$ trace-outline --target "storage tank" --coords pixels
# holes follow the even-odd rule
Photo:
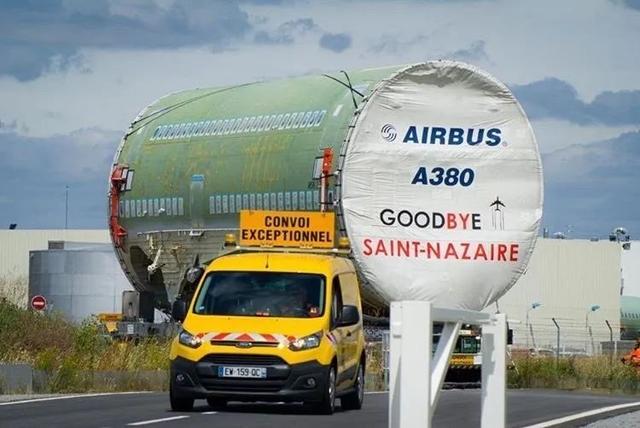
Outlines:
[[[368,312],[381,310],[389,300],[406,299],[430,300],[444,306],[480,309],[504,293],[523,272],[535,242],[542,211],[542,169],[535,139],[527,118],[510,91],[493,77],[467,64],[450,61],[436,61],[419,64],[336,73],[226,87],[190,90],[168,95],[144,109],[132,123],[115,155],[109,197],[110,232],[122,268],[137,290],[153,292],[157,308],[167,308],[178,292],[185,270],[198,258],[203,262],[221,253],[224,234],[237,231],[240,210],[336,211],[338,235],[351,238],[355,260],[364,282],[363,293]],[[323,183],[323,162],[330,172]]]
[[[70,243],[59,241],[50,241],[48,250],[29,251],[29,299],[37,295],[45,296],[48,311],[62,312],[69,320],[80,322],[88,317],[102,313],[121,313],[122,291],[131,290],[131,285],[123,273],[113,252],[110,244]]]

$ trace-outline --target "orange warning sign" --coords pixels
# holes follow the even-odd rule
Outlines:
[[[262,211],[240,210],[240,246],[302,247],[307,248],[333,248],[335,229],[335,217],[333,212],[273,211]]]

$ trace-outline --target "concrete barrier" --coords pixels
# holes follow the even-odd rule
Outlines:
[[[33,370],[31,366],[27,364],[11,363],[0,363],[0,393],[5,394],[18,394],[29,394],[33,393]]]
[[[28,364],[16,364],[0,363],[0,394],[22,394],[64,392],[101,392],[145,390],[160,391],[168,389],[168,370],[120,371],[80,371],[66,372],[62,371],[48,372],[35,369]]]

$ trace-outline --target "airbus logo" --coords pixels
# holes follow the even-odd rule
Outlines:
[[[385,124],[381,129],[381,132],[382,138],[389,142],[394,142],[398,134],[397,131],[393,125],[389,124]]]
[[[432,126],[424,126],[420,127],[412,125],[407,128],[402,139],[403,144],[404,143],[457,146],[462,145],[476,146],[481,145],[492,147],[500,145],[506,145],[502,138],[502,130],[499,128],[465,128],[453,127],[449,128]],[[387,124],[382,127],[381,132],[383,138],[389,142],[394,142],[398,134],[396,129],[392,124]]]

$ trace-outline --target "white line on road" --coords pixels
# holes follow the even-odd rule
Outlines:
[[[49,401],[69,399],[94,397],[116,395],[138,394],[142,394],[149,393],[149,391],[140,391],[136,392],[130,392],[108,393],[81,394],[61,396],[41,398],[24,400],[16,401],[12,401],[0,403],[0,406],[15,405],[20,404],[24,404]]]
[[[202,415],[211,415],[219,413],[216,411],[207,411],[205,412],[201,412]]]
[[[573,421],[591,416],[597,415],[603,413],[614,411],[627,408],[636,407],[640,406],[640,402],[631,402],[633,403],[628,403],[611,406],[583,412],[547,421],[526,427],[527,428],[545,428],[552,427],[556,425]]]
[[[129,426],[139,426],[157,423],[169,421],[183,419],[191,417],[186,415],[180,415],[182,416],[177,416],[158,419],[148,420],[130,423],[126,424]]]

